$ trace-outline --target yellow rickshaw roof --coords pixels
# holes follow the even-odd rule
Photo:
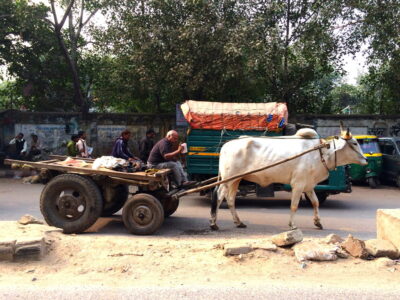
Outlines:
[[[373,135],[354,135],[353,137],[356,139],[377,139],[377,136]]]

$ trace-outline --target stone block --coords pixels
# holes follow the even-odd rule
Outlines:
[[[340,247],[336,245],[326,245],[324,242],[323,244],[313,241],[305,241],[295,245],[293,248],[296,257],[299,262],[303,262],[308,260],[313,261],[330,261],[337,260],[336,252]]]
[[[338,235],[334,234],[330,234],[325,238],[325,242],[328,244],[336,244],[340,243],[344,241],[343,238],[342,238]]]
[[[370,254],[375,257],[387,257],[392,259],[396,259],[399,257],[399,253],[397,249],[390,241],[379,239],[373,239],[365,241],[365,245],[366,249],[369,253]]]
[[[35,238],[20,240],[17,241],[15,247],[15,251],[14,258],[15,260],[36,259],[41,259],[45,252],[45,248],[46,246],[45,241],[43,237],[39,238]]]
[[[382,258],[379,258],[375,260],[375,264],[379,267],[391,267],[395,265],[396,263],[396,262],[390,259],[385,257],[380,257]]]
[[[364,241],[355,238],[351,235],[349,235],[345,241],[341,244],[341,247],[352,256],[358,258],[366,259],[367,258],[369,254],[367,250],[365,249],[365,245]]]
[[[248,245],[238,244],[228,244],[224,246],[224,256],[231,256],[245,254],[249,253],[254,250],[253,249],[252,247]]]
[[[32,216],[28,214],[27,214],[23,216],[18,220],[18,224],[19,223],[23,225],[34,224],[44,224],[44,222],[40,220],[39,220]]]
[[[293,245],[294,244],[302,241],[303,239],[303,235],[301,230],[299,229],[295,229],[297,230],[293,230],[285,232],[275,235],[272,236],[272,242],[276,245],[280,247]]]
[[[1,241],[0,239],[0,261],[5,260],[12,260],[15,250],[15,246],[16,240],[5,240]]]
[[[275,244],[268,240],[264,241],[258,242],[254,244],[253,245],[253,249],[259,249],[269,251],[277,251],[277,246]]]
[[[377,209],[377,238],[390,241],[400,252],[400,209]]]

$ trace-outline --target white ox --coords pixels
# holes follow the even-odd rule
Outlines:
[[[236,226],[240,228],[247,227],[240,220],[235,209],[235,199],[239,184],[242,179],[259,184],[264,187],[272,183],[290,184],[292,188],[291,205],[291,212],[289,224],[290,228],[295,229],[294,216],[303,192],[309,197],[314,209],[314,224],[322,230],[318,208],[320,203],[313,189],[318,183],[328,178],[329,174],[328,170],[336,169],[335,167],[353,163],[363,165],[368,164],[358,143],[351,135],[349,130],[345,131],[341,128],[342,133],[341,137],[336,137],[329,141],[330,147],[324,148],[320,151],[316,150],[292,160],[268,169],[255,173],[221,184],[213,195],[210,225],[213,230],[218,230],[217,222],[217,211],[222,201],[226,199]],[[322,142],[317,133],[311,129],[301,129],[293,136],[275,138],[255,137],[245,137],[227,142],[220,150],[219,171],[221,180],[269,165],[312,148]]]

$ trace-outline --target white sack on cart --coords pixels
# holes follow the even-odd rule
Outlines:
[[[128,163],[125,159],[117,158],[116,158],[112,156],[103,156],[99,158],[98,158],[94,161],[92,165],[92,169],[97,170],[102,167],[109,169],[113,169],[117,167],[118,166],[124,166],[128,164]]]

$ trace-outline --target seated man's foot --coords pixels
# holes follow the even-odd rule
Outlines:
[[[195,181],[186,181],[182,183],[181,186],[182,187],[188,187],[195,184],[197,182]]]

